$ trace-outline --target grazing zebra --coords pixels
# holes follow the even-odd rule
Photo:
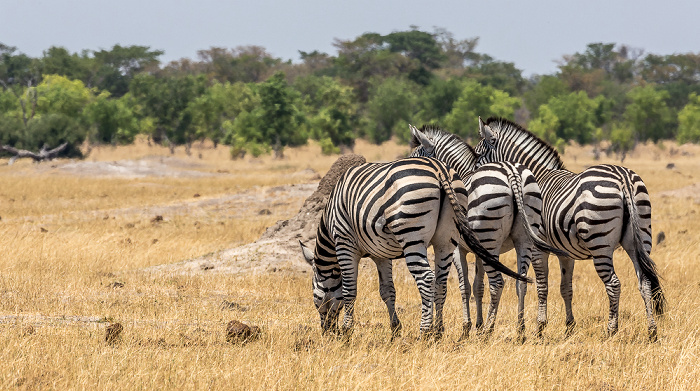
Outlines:
[[[340,179],[331,194],[318,226],[316,246],[314,252],[301,244],[304,257],[314,268],[313,294],[323,331],[336,331],[340,306],[344,305],[345,312],[342,331],[349,334],[353,326],[354,306],[357,290],[358,263],[361,257],[370,256],[377,262],[381,286],[380,293],[390,314],[392,331],[400,330],[400,323],[394,309],[395,293],[391,279],[391,260],[403,256],[417,284],[422,303],[420,329],[422,335],[432,331],[439,337],[443,330],[442,311],[446,293],[446,282],[452,260],[452,254],[461,238],[473,251],[498,270],[518,279],[525,279],[501,264],[482,247],[469,228],[462,200],[466,200],[466,191],[458,175],[436,159],[424,158],[408,158],[389,163],[368,163],[349,169]],[[427,247],[433,244],[435,255],[435,274],[430,268],[427,258]],[[435,306],[436,323],[433,331],[433,302]]]
[[[654,342],[657,338],[657,327],[654,316],[664,313],[665,300],[656,266],[650,255],[652,245],[651,232],[651,204],[647,189],[641,178],[631,170],[620,166],[604,164],[593,166],[578,174],[566,170],[558,154],[553,148],[519,125],[501,118],[489,118],[484,124],[479,117],[479,126],[482,139],[475,150],[479,156],[477,166],[490,162],[499,161],[519,162],[528,166],[535,176],[542,189],[543,205],[543,220],[547,241],[556,247],[570,253],[571,257],[559,256],[561,275],[561,294],[565,302],[566,312],[567,336],[572,332],[575,322],[571,306],[574,259],[593,259],[596,271],[604,284],[609,298],[609,318],[607,330],[609,335],[616,333],[618,326],[619,301],[621,285],[613,266],[613,252],[620,243],[633,262],[638,280],[638,287],[645,304],[648,323],[649,338]],[[538,280],[539,310],[538,319],[541,331],[546,324],[547,280]],[[545,254],[533,254],[533,267],[542,267],[545,277],[548,272]]]
[[[517,255],[517,271],[523,275],[527,274],[530,262],[531,248],[533,244],[545,250],[566,255],[566,253],[552,247],[539,238],[537,233],[541,228],[541,214],[542,204],[540,190],[532,173],[523,165],[505,162],[487,164],[475,171],[476,155],[471,147],[457,136],[443,131],[438,126],[424,125],[420,130],[412,126],[411,156],[426,156],[438,159],[457,171],[464,182],[468,196],[466,207],[471,228],[479,240],[494,257],[515,248]],[[476,327],[489,332],[493,329],[503,286],[503,281],[500,274],[488,266],[484,267],[477,256],[474,294],[476,301]],[[467,278],[465,248],[459,248],[459,262],[454,262],[460,278],[459,282],[464,314],[463,338],[467,337],[472,324],[469,310],[470,288]],[[524,304],[526,284],[518,281],[516,287],[519,299],[517,329],[522,338],[524,331]],[[488,276],[491,297],[486,324],[483,323],[482,310],[484,268]]]

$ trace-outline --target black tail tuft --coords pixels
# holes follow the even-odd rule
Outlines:
[[[665,313],[667,302],[662,287],[656,265],[641,245],[641,238],[639,238],[638,244],[636,247],[636,251],[642,273],[645,278],[649,283],[651,291],[652,304],[655,315],[661,316]]]

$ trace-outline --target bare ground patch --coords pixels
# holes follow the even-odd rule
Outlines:
[[[182,273],[209,273],[213,272],[232,273],[252,272],[252,273],[285,271],[294,272],[305,272],[310,269],[301,258],[298,240],[306,243],[315,240],[318,222],[327,202],[330,193],[342,174],[349,168],[366,162],[362,156],[352,154],[342,156],[336,161],[326,175],[322,178],[314,192],[307,198],[296,216],[288,220],[280,221],[265,232],[258,241],[243,246],[230,249],[173,264],[161,265],[145,269],[145,271],[154,271]],[[283,190],[289,186],[281,186],[270,190],[278,189]]]

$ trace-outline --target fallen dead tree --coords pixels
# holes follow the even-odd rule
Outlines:
[[[38,153],[27,150],[18,149],[14,147],[8,145],[4,145],[1,149],[15,155],[9,159],[8,165],[12,165],[17,159],[24,158],[30,158],[37,162],[53,159],[68,146],[68,143],[66,142],[53,149],[48,149],[48,145],[44,144],[44,145]]]

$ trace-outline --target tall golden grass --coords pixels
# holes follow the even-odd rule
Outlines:
[[[558,262],[550,258],[549,324],[542,341],[534,337],[536,300],[534,285],[530,287],[526,307],[527,341],[519,345],[515,329],[516,294],[512,282],[506,284],[495,333],[487,340],[474,337],[463,343],[455,342],[461,330],[461,307],[454,270],[451,274],[446,314],[447,335],[440,343],[416,343],[420,304],[415,284],[401,261],[396,263],[397,304],[404,327],[403,337],[391,343],[386,310],[378,295],[374,264],[362,261],[355,332],[349,343],[321,335],[317,314],[311,300],[310,273],[222,274],[214,271],[192,275],[145,271],[148,266],[167,264],[254,241],[275,221],[293,216],[304,200],[294,199],[272,208],[269,217],[212,208],[177,208],[196,199],[215,199],[234,193],[304,181],[293,173],[310,167],[323,175],[338,156],[323,157],[317,144],[288,150],[283,161],[265,157],[232,161],[224,148],[194,145],[192,157],[178,151],[175,156],[194,170],[227,174],[214,176],[125,178],[67,174],[60,170],[61,162],[34,164],[23,160],[10,167],[0,160],[0,389],[6,389],[452,389],[607,390],[638,389],[696,389],[700,384],[700,321],[699,204],[694,198],[661,197],[660,193],[699,182],[700,148],[668,144],[664,147],[642,146],[624,162],[644,178],[652,196],[654,232],[665,231],[667,240],[651,252],[662,274],[670,309],[660,322],[660,341],[651,345],[646,338],[646,321],[631,262],[621,249],[615,252],[615,266],[622,284],[620,333],[611,338],[603,338],[608,310],[606,293],[590,261],[577,262],[574,283],[574,311],[579,325],[573,337],[564,340],[564,308],[558,292]],[[169,155],[169,150],[140,142],[130,147],[92,149],[87,161],[110,161]],[[224,327],[233,318],[262,328],[261,340],[236,345],[225,342]],[[407,148],[390,142],[379,147],[360,142],[354,150],[371,160],[391,160],[405,153]],[[563,159],[574,172],[594,163],[588,147],[570,147]],[[104,341],[105,327],[114,321],[125,325],[121,341],[111,345]],[[152,222],[156,209],[168,206],[161,222]],[[503,255],[503,263],[515,265],[514,253]],[[221,307],[227,301],[238,305]]]

